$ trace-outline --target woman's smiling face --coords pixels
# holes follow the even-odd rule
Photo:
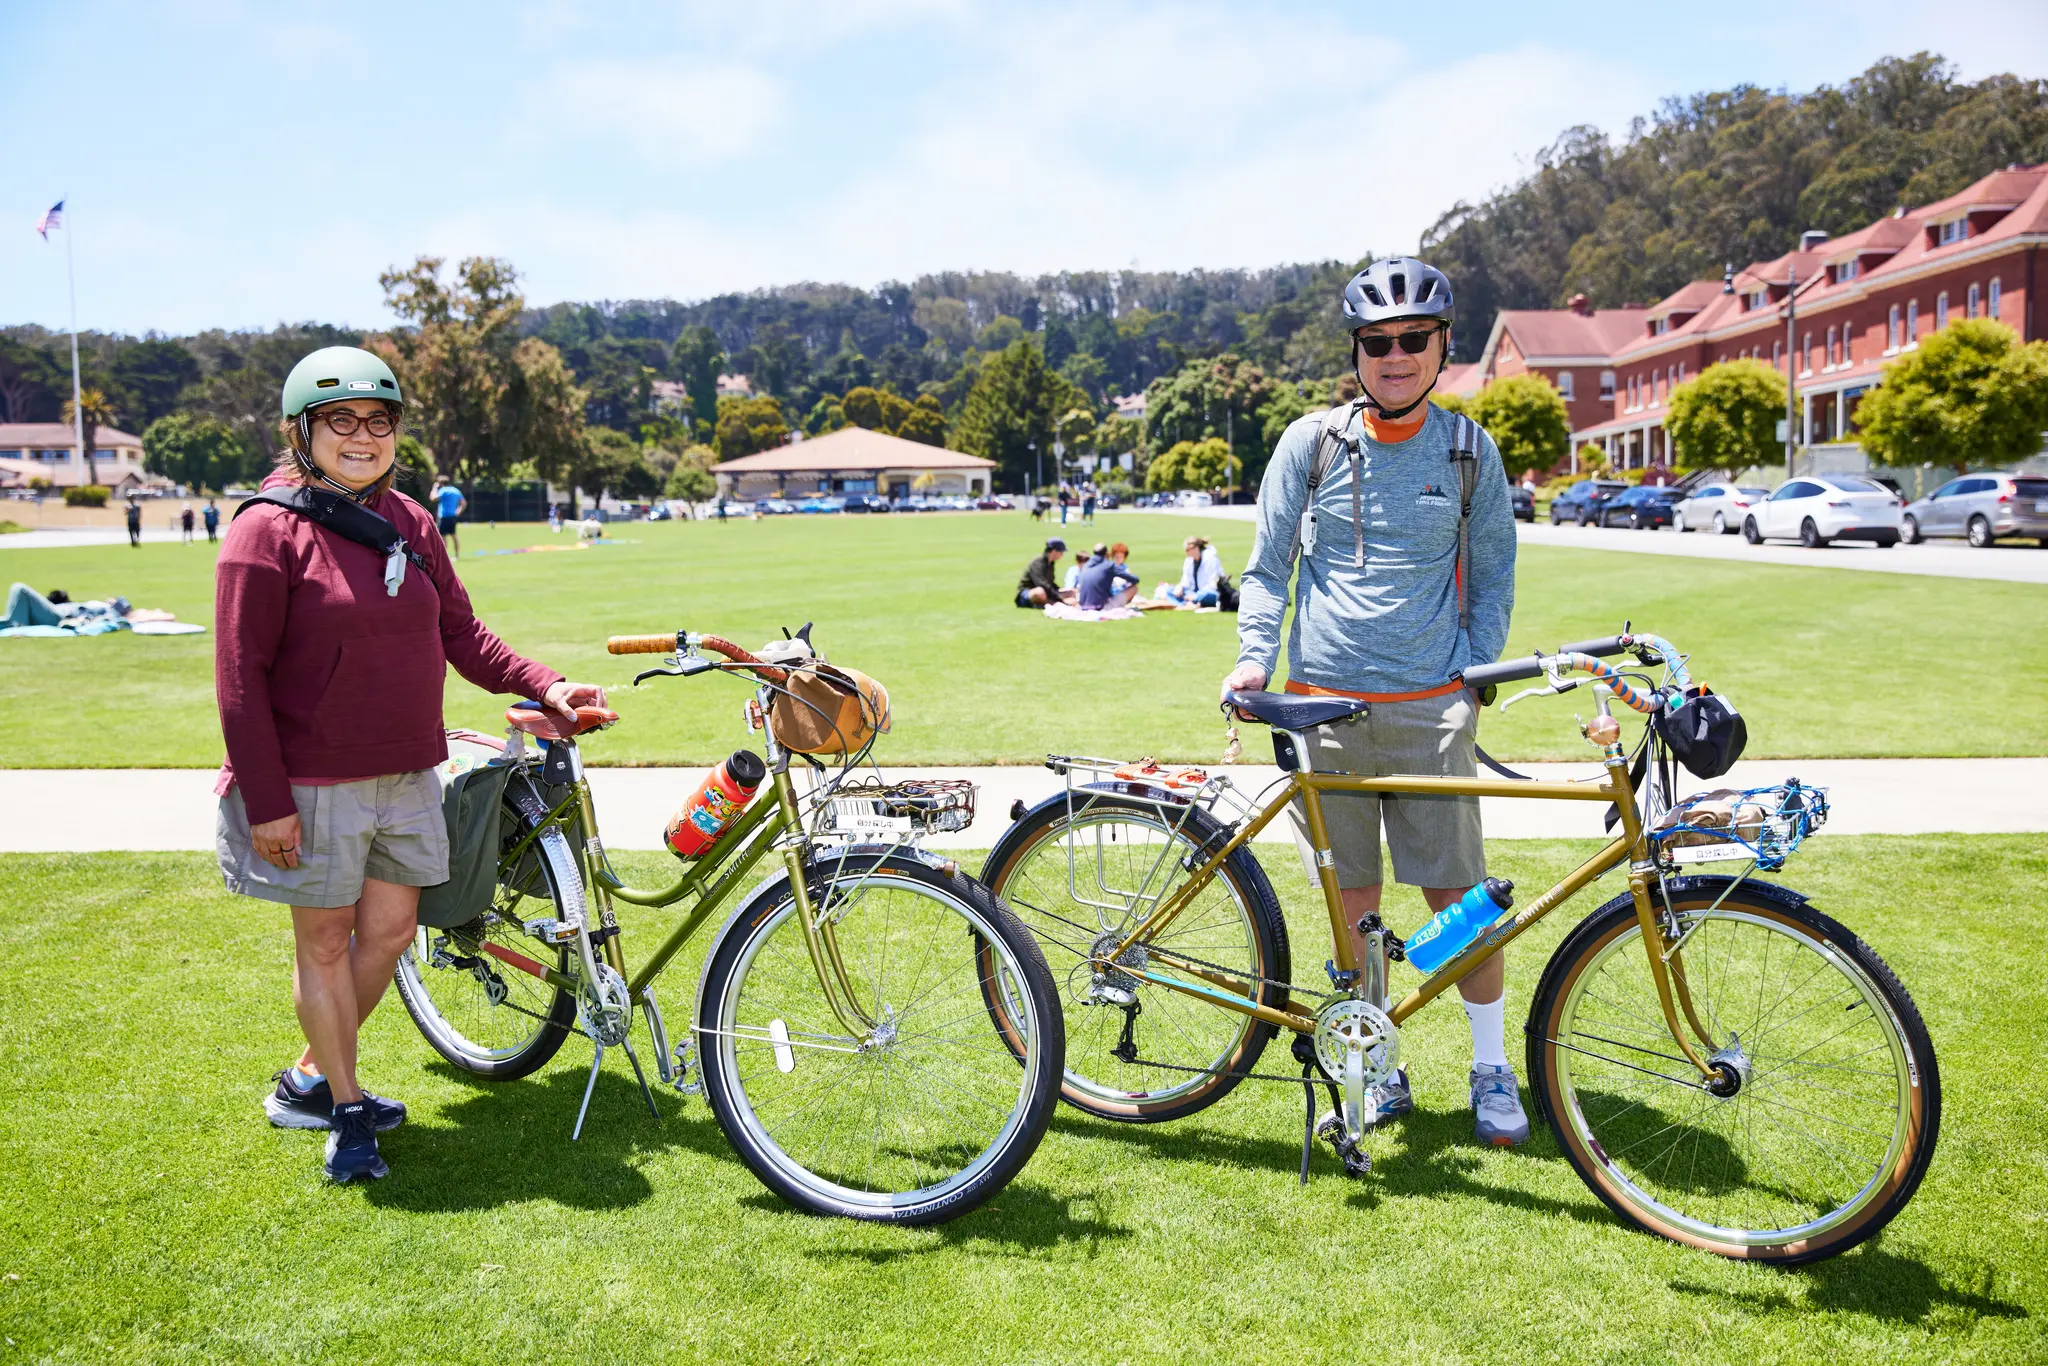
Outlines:
[[[310,459],[323,474],[354,491],[366,488],[384,476],[394,463],[397,437],[397,418],[386,403],[371,398],[322,405],[310,414]],[[355,418],[354,430],[345,436],[336,433],[328,417],[346,413]],[[383,437],[372,435],[366,420],[373,418],[389,418],[392,427]]]

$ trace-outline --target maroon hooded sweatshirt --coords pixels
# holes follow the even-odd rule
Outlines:
[[[433,767],[447,757],[442,710],[446,666],[451,663],[470,682],[491,691],[538,698],[563,676],[516,654],[478,620],[430,515],[411,498],[390,489],[366,504],[393,524],[429,569],[410,564],[397,596],[386,595],[383,557],[285,508],[261,504],[234,518],[223,541],[216,568],[216,689],[228,759],[220,789],[239,783],[252,825],[295,814],[290,783],[349,781]],[[266,489],[293,481],[275,473],[263,482]]]

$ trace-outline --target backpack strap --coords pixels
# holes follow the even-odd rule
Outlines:
[[[1454,569],[1454,577],[1460,629],[1469,629],[1470,623],[1466,570],[1470,554],[1470,519],[1477,481],[1479,438],[1481,430],[1476,422],[1463,414],[1454,414],[1449,457],[1458,470],[1461,494],[1460,513]]]
[[[1312,554],[1316,546],[1317,522],[1315,506],[1316,494],[1348,447],[1354,463],[1359,457],[1357,443],[1343,435],[1353,415],[1364,403],[1363,398],[1333,407],[1324,416],[1311,452],[1311,462],[1303,511],[1289,555],[1290,564],[1302,553]],[[1357,531],[1357,550],[1362,564],[1362,527]]]
[[[286,508],[345,539],[371,549],[385,558],[384,579],[387,596],[396,596],[405,579],[405,567],[408,560],[424,573],[431,573],[427,560],[410,548],[394,524],[363,504],[329,491],[303,485],[261,491],[237,506],[235,516],[260,503]]]

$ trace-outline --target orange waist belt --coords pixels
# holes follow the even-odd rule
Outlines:
[[[1437,687],[1417,691],[1390,693],[1370,693],[1323,687],[1289,678],[1284,687],[1286,693],[1295,695],[1334,696],[1373,702],[1387,703],[1429,699],[1451,695],[1461,690],[1464,685],[1459,681],[1452,681]]]

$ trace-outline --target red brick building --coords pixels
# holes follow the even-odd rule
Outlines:
[[[1567,400],[1573,423],[1573,448],[1598,443],[1620,469],[1671,464],[1664,422],[1672,389],[1718,361],[1748,356],[1790,371],[1799,399],[1802,444],[1817,469],[1852,470],[1866,466],[1856,439],[1855,408],[1888,363],[1954,320],[1995,317],[2028,341],[2043,335],[2034,298],[2048,283],[2048,163],[1992,173],[1951,198],[1897,213],[1837,239],[1809,233],[1797,250],[1740,268],[1726,281],[1695,281],[1647,309],[1591,310],[1578,300],[1567,310],[1501,313],[1478,367],[1482,382],[1529,370],[1549,377]],[[1796,291],[1796,321],[1789,339],[1784,304]]]

